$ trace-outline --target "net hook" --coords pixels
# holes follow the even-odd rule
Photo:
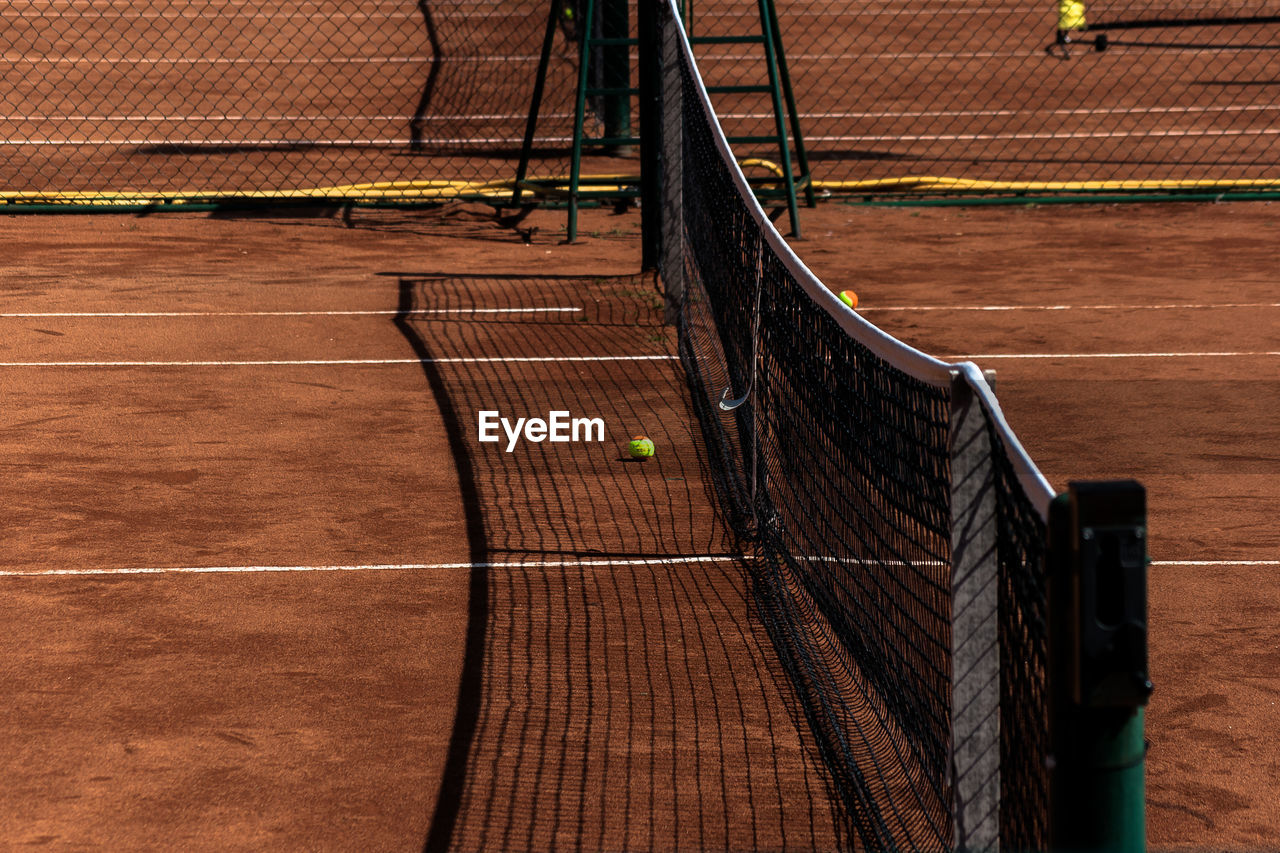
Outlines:
[[[752,330],[752,342],[751,375],[745,392],[741,397],[734,399],[729,399],[733,389],[731,385],[725,388],[718,405],[722,411],[733,411],[746,403],[753,390],[756,377],[758,356],[761,297],[763,282],[762,256],[763,246],[761,242],[757,242],[755,246],[755,291]]]
[[[753,380],[742,397],[734,399],[729,399],[732,392],[732,387],[726,387],[719,402],[719,408],[723,411],[731,411],[735,410],[744,404],[750,396],[754,382],[754,375]]]

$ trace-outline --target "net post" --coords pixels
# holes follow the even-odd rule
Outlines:
[[[1075,482],[1051,504],[1049,524],[1051,673],[1053,760],[1051,791],[1051,849],[1135,853],[1146,850],[1144,710],[1153,689],[1149,676],[1147,640],[1147,528],[1145,488],[1134,480]]]
[[[952,614],[951,619],[951,749],[953,848],[959,851],[998,851],[1000,772],[998,605],[999,578],[994,464],[992,445],[981,403],[963,372],[952,375],[949,444],[951,479]]]
[[[656,180],[643,182],[650,192],[649,199],[656,212],[648,221],[655,245],[657,266],[663,283],[665,299],[664,322],[669,325],[677,324],[684,294],[683,153],[683,87],[679,23],[668,0],[641,0],[642,8],[648,6],[653,22],[655,57],[652,84],[656,90],[654,105],[657,123],[642,134],[642,145],[650,147]]]

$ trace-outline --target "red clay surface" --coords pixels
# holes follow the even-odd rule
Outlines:
[[[3,618],[0,840],[12,845],[237,849],[484,847],[827,848],[845,843],[807,736],[791,705],[735,561],[664,562],[732,552],[715,515],[676,363],[457,362],[440,359],[673,353],[647,278],[638,277],[638,217],[588,212],[580,245],[560,245],[562,214],[535,213],[528,239],[464,208],[411,214],[361,212],[335,217],[9,217],[0,310],[4,326],[3,500],[11,519],[0,555]],[[1258,205],[887,210],[829,205],[805,213],[801,255],[830,286],[856,288],[866,317],[936,355],[1273,353],[1131,358],[979,358],[999,371],[999,396],[1015,429],[1056,488],[1075,478],[1135,476],[1149,487],[1152,554],[1148,828],[1153,849],[1269,849],[1280,834],[1280,749],[1268,735],[1280,725],[1280,632],[1276,627],[1280,445],[1273,207]],[[538,413],[562,407],[605,418],[609,441],[595,445],[526,445],[509,454],[474,439],[477,408]],[[128,568],[364,566],[360,571],[56,575]],[[492,317],[470,307],[581,307],[584,320]],[[655,437],[660,456],[642,465],[619,458],[633,431]],[[59,312],[216,312],[216,316],[53,317]],[[227,365],[231,361],[373,360],[386,364]],[[1265,561],[1265,565],[1175,565],[1189,561]],[[32,367],[12,363],[93,362],[96,366]],[[1006,311],[918,310],[1022,305]],[[107,361],[208,363],[101,366]],[[475,561],[525,565],[476,570]]]
[[[199,193],[330,188],[375,181],[510,181],[515,175],[547,13],[545,1],[503,0],[481,4],[445,0],[246,4],[109,0],[82,14],[10,0],[3,4],[4,95],[0,102],[0,189],[12,191],[178,192]],[[1174,50],[1115,47],[1101,54],[1081,44],[1066,61],[1044,51],[1056,34],[1055,4],[1005,0],[964,3],[835,4],[822,0],[779,0],[778,7],[786,54],[815,176],[820,182],[934,176],[997,181],[1276,178],[1275,25],[1205,27],[1133,33],[1128,37],[1201,46]],[[564,25],[558,32],[538,129],[533,174],[544,178],[567,174],[577,50]],[[710,82],[760,85],[768,78],[760,45],[699,45],[699,65]],[[704,0],[687,6],[695,35],[760,33],[757,6],[738,0]],[[773,134],[768,97],[725,94],[714,101],[731,135]],[[1090,2],[1090,21],[1130,17],[1134,10]],[[637,163],[595,162],[588,173],[636,173]],[[777,146],[766,145],[739,153],[778,160]]]

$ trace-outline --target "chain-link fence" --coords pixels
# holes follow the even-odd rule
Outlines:
[[[548,16],[554,15],[550,59],[529,175],[558,178],[568,172],[582,0],[491,0],[290,0],[274,4],[237,0],[117,0],[94,5],[64,0],[0,0],[4,90],[0,97],[0,188],[6,201],[120,202],[217,197],[433,198],[506,193],[515,174]],[[1059,192],[1280,189],[1280,22],[1255,0],[1204,0],[1200,6],[1122,7],[1117,0],[1089,4],[992,0],[946,3],[828,0],[776,0],[807,158],[818,190],[836,191]],[[759,45],[713,44],[696,48],[708,82],[747,85],[768,82]],[[760,32],[758,0],[694,0],[686,5],[689,27],[696,35]],[[716,104],[730,135],[773,135],[772,102],[760,94],[716,94]],[[589,159],[586,172],[637,172],[635,160]],[[741,156],[778,161],[776,145],[743,146]]]
[[[1268,19],[1256,0],[1165,5],[1129,4],[1116,0],[1085,4],[1004,0],[971,0],[945,3],[827,0],[778,0],[782,32],[813,176],[820,188],[867,193],[912,190],[991,192],[1280,189],[1280,18]],[[718,97],[717,108],[734,134],[768,129],[767,105],[756,97]],[[743,74],[745,53],[731,48],[702,49],[703,74],[712,80]],[[754,18],[752,7],[736,0],[699,4],[693,26],[723,27],[730,17]]]
[[[546,0],[402,0],[249,2],[245,0],[112,0],[94,4],[65,0],[0,0],[4,90],[0,97],[0,187],[11,201],[129,202],[133,200],[237,196],[361,198],[438,196],[482,191],[492,182],[512,178],[530,105],[532,83],[548,15]],[[558,174],[572,133],[572,103],[577,50],[570,19],[555,34],[534,169]]]

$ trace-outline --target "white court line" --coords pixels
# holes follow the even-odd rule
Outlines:
[[[1042,311],[1105,310],[1191,310],[1279,308],[1280,303],[1207,303],[1205,304],[1105,305],[1035,305],[1019,306],[1015,305],[975,306],[859,306],[858,313],[881,312],[940,312],[955,311],[978,312]]]
[[[0,362],[0,368],[114,368],[137,367],[251,367],[274,366],[372,366],[422,364],[546,363],[622,362],[678,360],[678,355],[639,355],[629,356],[468,357],[372,359],[257,360],[159,361],[98,361],[28,362]]]
[[[1257,351],[1255,352],[1160,352],[1138,353],[1068,353],[1050,354],[1028,353],[1021,354],[1005,353],[954,355],[944,357],[949,361],[973,361],[1001,359],[1016,360],[1097,359],[1147,359],[1180,358],[1280,357],[1280,351]]]
[[[1118,116],[1176,115],[1214,113],[1267,112],[1280,110],[1280,104],[1251,104],[1243,105],[1198,106],[1081,108],[1046,110],[1032,109],[887,111],[817,112],[800,114],[802,118],[811,120],[826,119],[899,119],[922,118],[1042,116]],[[722,113],[721,119],[773,119],[773,113]]]
[[[1280,135],[1280,128],[1260,128],[1235,130],[1223,129],[1151,131],[1146,130],[1052,133],[1014,133],[913,135],[894,135],[890,134],[846,136],[820,135],[806,135],[805,142],[823,142],[872,143],[899,142],[932,142],[943,141],[958,142],[981,141],[1089,139],[1140,139],[1265,136]]]
[[[788,62],[829,62],[842,60],[848,62],[877,62],[887,60],[903,60],[934,59],[939,60],[962,59],[985,59],[1038,58],[1044,55],[1042,51],[981,51],[927,52],[921,53],[900,51],[902,52],[858,53],[848,52],[787,55]],[[702,54],[698,58],[701,65],[719,61],[731,62],[759,61],[759,57],[751,54],[725,54]]]
[[[884,15],[911,15],[924,13],[940,18],[959,16],[1044,13],[1044,7],[1005,7],[970,9],[947,9],[940,12],[937,8],[882,6],[878,7],[863,7],[857,10],[839,9],[825,9],[816,10],[788,9],[781,12],[782,19],[809,17],[866,17]],[[256,15],[260,17],[344,17],[363,13],[347,13],[328,5],[304,5],[284,13]],[[222,2],[203,6],[203,10],[194,16],[206,20],[213,16],[225,16],[224,7],[260,6],[260,2],[233,3]],[[12,8],[28,8],[36,11],[35,18],[43,18],[45,8],[74,8],[79,12],[83,5],[77,1],[68,3],[12,4]],[[174,13],[98,12],[81,13],[88,19],[170,16]],[[500,3],[461,3],[432,3],[435,8],[456,8],[470,10],[487,6],[498,7]],[[726,11],[714,11],[714,19],[758,18],[758,13]],[[420,19],[421,14],[399,13],[405,17]],[[391,16],[397,12],[374,13]],[[15,12],[7,11],[4,16],[14,16]],[[695,29],[698,16],[694,15]],[[458,16],[463,17],[489,17],[485,16]]]
[[[127,20],[185,20],[208,21],[215,15],[219,23],[231,20],[290,20],[299,19],[314,22],[319,16],[323,22],[339,19],[352,20],[413,20],[422,21],[422,13],[390,12],[352,12],[335,9],[328,9],[321,12],[297,12],[271,13],[227,11],[220,9],[215,13],[210,10],[194,12],[121,12],[89,11],[79,7],[76,21]],[[6,10],[0,13],[0,19],[15,19],[45,22],[49,19],[43,14],[32,15],[19,11]]]
[[[412,144],[408,137],[388,138],[353,138],[331,139],[279,138],[211,138],[161,137],[130,139],[89,138],[85,139],[51,138],[0,139],[0,145],[47,146],[132,146],[183,147],[216,146],[303,147],[313,149],[361,145],[406,146]],[[431,145],[486,145],[510,143],[511,137],[482,137],[446,139],[432,138],[426,142]],[[571,142],[571,136],[536,137],[535,142],[545,144]]]
[[[1173,560],[1167,561],[1160,560],[1151,562],[1151,566],[1273,566],[1280,565],[1280,560]]]
[[[10,0],[9,8],[27,8],[33,10],[39,15],[44,15],[48,10],[62,8],[72,9],[79,13],[84,7],[83,0],[29,0],[25,3],[18,0]],[[198,5],[208,15],[221,13],[225,8],[248,7],[260,8],[262,4],[261,0],[217,0],[217,3],[203,3]],[[308,2],[288,4],[293,11],[300,13],[324,13],[333,9],[336,4]],[[460,8],[472,8],[479,5],[499,5],[501,0],[487,3],[461,2],[438,4],[442,6],[456,6]]]
[[[82,122],[167,122],[171,123],[256,122],[339,122],[362,121],[407,122],[415,117],[411,114],[395,114],[362,115],[350,114],[335,115],[277,114],[231,114],[212,112],[207,114],[183,115],[168,114],[146,115],[105,115],[43,114],[1,115],[0,120],[7,123],[28,122],[34,123],[71,121]],[[494,114],[469,115],[461,114],[444,114],[424,116],[422,121],[437,122],[473,120],[501,121],[506,120],[527,121],[527,113]],[[572,118],[574,114],[566,112],[540,112],[540,117],[553,118]]]
[[[566,568],[622,567],[656,565],[662,566],[695,563],[735,562],[744,558],[738,556],[691,556],[670,558],[598,560],[578,560],[438,563],[296,566],[233,566],[193,567],[52,569],[46,570],[0,570],[0,577],[15,577],[192,574],[232,574],[401,571],[411,571],[495,569],[543,569]]]
[[[12,65],[24,64],[64,66],[97,65],[113,66],[125,64],[140,65],[223,65],[244,66],[334,65],[423,64],[438,59],[430,55],[410,56],[339,57],[141,57],[116,56],[84,57],[32,57],[20,55],[3,55],[3,62]],[[537,55],[510,55],[506,56],[439,56],[438,61],[446,63],[491,63],[536,62],[541,58]]]
[[[0,318],[10,319],[59,318],[175,318],[198,317],[279,317],[302,316],[406,316],[531,314],[536,313],[581,313],[584,309],[576,307],[534,307],[530,308],[468,308],[446,309],[420,309],[408,311],[385,310],[284,311],[127,312],[53,312],[31,313],[0,313]]]
[[[903,136],[886,134],[849,136],[816,135],[806,136],[806,142],[830,142],[874,144],[947,141],[961,142],[1028,140],[1105,139],[1134,139],[1140,141],[1152,139],[1178,138],[1269,136],[1280,135],[1280,127],[1237,130],[1106,131],[1102,132],[925,135]],[[95,138],[27,138],[0,139],[0,145],[175,146],[301,146],[319,148],[359,145],[409,145],[408,138],[348,138],[344,139],[266,138],[127,138],[123,139]],[[427,141],[433,145],[472,145],[506,143],[512,140],[506,137],[434,139]],[[561,143],[570,141],[569,136],[538,137],[540,143]]]
[[[400,571],[439,571],[489,569],[532,569],[658,566],[704,563],[735,562],[745,558],[738,556],[689,556],[691,557],[602,560],[580,560],[436,563],[294,566],[224,566],[192,567],[145,567],[15,570],[0,570],[0,577],[32,577],[197,574],[314,573]],[[1203,561],[1152,561],[1152,566],[1263,566],[1280,565],[1280,560],[1209,560]]]
[[[891,119],[1040,116],[1134,116],[1223,114],[1253,112],[1272,112],[1280,109],[1278,104],[1165,107],[1124,107],[1045,110],[1035,109],[979,110],[889,111],[820,112],[800,113],[804,120]],[[13,123],[22,121],[147,122],[189,123],[194,122],[277,122],[408,121],[414,119],[411,114],[376,115],[236,114],[211,113],[203,115],[77,115],[73,114],[1,115],[0,121]],[[493,120],[526,120],[526,114],[495,114],[470,115],[434,115],[422,117],[426,121]],[[721,114],[721,120],[772,120],[773,113],[730,112]],[[565,112],[539,113],[546,118],[569,118],[573,114]]]
[[[819,8],[802,8],[792,6],[780,12],[782,19],[805,17],[857,17],[888,14],[929,14],[934,16],[1043,13],[1047,10],[1042,6],[1009,6],[947,9],[940,14],[938,7],[899,5],[864,6],[857,9],[832,9],[825,3],[814,3]],[[442,1],[431,3],[434,9],[458,9],[467,12],[483,8],[505,9],[509,5],[501,0],[460,0],[456,2]],[[47,9],[65,8],[79,10],[83,7],[82,0],[41,0],[41,2],[11,3],[11,8],[29,8],[42,15]],[[261,0],[220,0],[216,3],[199,4],[205,16],[220,14],[224,8],[250,7],[261,8]],[[335,14],[335,3],[304,3],[288,4],[292,12],[313,15]],[[758,19],[758,13],[729,10],[718,10],[707,16],[716,19],[743,18]],[[696,31],[699,17],[696,13],[693,17]],[[460,15],[469,18],[488,16]],[[537,19],[540,24],[543,16],[539,15]]]

